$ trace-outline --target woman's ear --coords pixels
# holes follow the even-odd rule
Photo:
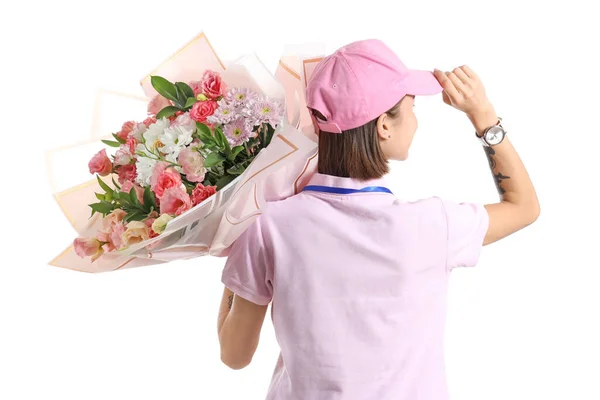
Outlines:
[[[391,135],[389,130],[389,126],[390,120],[387,114],[385,113],[381,115],[380,116],[377,121],[377,131],[380,138],[380,139],[384,140],[389,139]]]

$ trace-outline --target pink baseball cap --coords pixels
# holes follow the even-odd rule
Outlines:
[[[431,71],[408,69],[393,51],[380,40],[370,39],[352,43],[341,48],[325,58],[316,66],[307,86],[306,93],[307,107],[318,111],[328,120],[324,121],[313,117],[320,130],[333,133],[341,133],[346,130],[358,127],[376,118],[393,107],[406,95],[432,95],[441,93],[443,89]]]

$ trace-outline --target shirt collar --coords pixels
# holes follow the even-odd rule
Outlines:
[[[378,179],[373,179],[365,181],[358,180],[358,179],[315,173],[311,178],[307,185],[313,185],[352,189],[360,189],[371,186],[376,186],[389,188],[387,181],[383,177]]]

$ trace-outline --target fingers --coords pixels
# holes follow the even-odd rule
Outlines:
[[[453,72],[460,80],[465,86],[470,86],[471,77],[470,79],[467,74],[460,68],[455,68],[453,71]]]
[[[452,72],[446,72],[447,77],[448,77],[453,84],[457,91],[464,94],[468,91],[468,89],[465,85],[455,73],[454,71]]]
[[[454,85],[453,81],[451,81],[449,77],[442,71],[435,69],[434,71],[434,75],[438,80],[440,84],[449,97],[454,98],[458,98],[458,91]]]
[[[470,78],[475,80],[479,80],[479,77],[466,65],[464,65],[460,67],[463,72]]]

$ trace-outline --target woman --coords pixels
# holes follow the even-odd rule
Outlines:
[[[507,236],[536,221],[540,211],[537,196],[523,164],[505,133],[477,75],[466,65],[449,72],[409,70],[380,40],[366,40],[347,45],[319,63],[307,88],[307,103],[319,132],[319,169],[303,192],[286,200],[270,203],[268,208],[233,246],[222,276],[225,287],[218,326],[222,361],[235,370],[247,366],[253,357],[269,302],[273,301],[272,318],[281,352],[271,382],[267,399],[420,400],[448,399],[444,367],[443,341],[448,277],[454,267],[475,266],[482,247]],[[468,116],[487,154],[501,200],[494,204],[457,203],[436,197],[405,203],[394,198],[383,177],[388,171],[388,160],[405,160],[418,123],[412,109],[415,95],[431,95],[442,92],[444,102],[463,112]]]

